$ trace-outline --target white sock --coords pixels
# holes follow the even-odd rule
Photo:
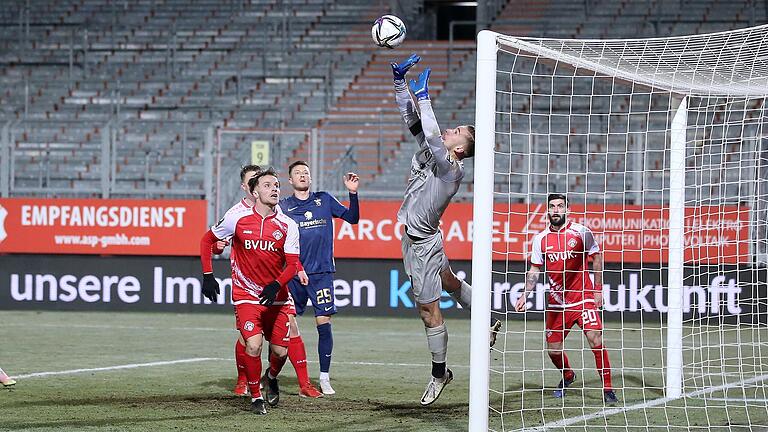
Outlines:
[[[320,376],[319,378],[320,380],[324,380],[329,381],[330,379],[329,373],[327,372],[320,372]]]
[[[461,287],[457,290],[449,294],[463,307],[461,308],[470,309],[471,307],[472,288],[467,282],[462,280],[461,283]]]
[[[432,361],[438,363],[445,363],[447,355],[448,333],[444,322],[440,326],[432,328],[425,327],[427,338],[428,347],[432,355]]]

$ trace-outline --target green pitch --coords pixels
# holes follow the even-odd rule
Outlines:
[[[459,431],[467,429],[469,321],[449,320],[449,364],[457,377],[433,406],[421,407],[418,402],[430,371],[423,327],[415,314],[398,319],[338,317],[334,319],[334,361],[331,373],[337,395],[316,400],[298,398],[294,371],[288,362],[281,375],[281,403],[264,418],[249,414],[247,399],[231,396],[235,375],[233,356],[233,316],[210,314],[4,312],[0,312],[0,365],[19,380],[14,391],[0,391],[0,430],[239,431],[248,430],[287,431]],[[564,425],[559,430],[625,430],[667,430],[668,423],[680,430],[699,425],[703,431],[730,424],[730,430],[749,430],[748,425],[768,425],[765,403],[712,401],[690,398],[670,404],[620,411],[624,408],[663,397],[661,358],[661,330],[638,331],[635,324],[625,324],[623,331],[606,332],[607,347],[624,346],[625,356],[612,351],[615,384],[620,401],[617,412]],[[591,351],[580,351],[582,335],[575,331],[565,343],[579,378],[565,400],[555,400],[541,382],[552,388],[559,379],[540,350],[543,345],[542,326],[538,322],[509,322],[498,344],[508,352],[493,351],[492,409],[505,411],[503,428],[509,430],[530,427],[603,411]],[[739,369],[746,373],[728,379],[735,381],[768,373],[768,360],[755,356],[767,347],[753,347]],[[316,337],[312,319],[300,318],[299,322],[305,338],[313,381],[317,382]],[[766,398],[763,381],[744,385],[752,399]],[[491,426],[501,430],[501,418],[495,411],[491,413]],[[736,349],[725,343],[723,358],[733,358]],[[731,398],[737,394],[732,390],[717,392],[718,397]],[[722,385],[709,378],[707,386]],[[753,369],[746,370],[743,363],[753,363]],[[768,340],[763,329],[758,340]],[[754,333],[735,336],[757,338]],[[66,371],[44,376],[32,374]],[[762,373],[754,364],[762,361]],[[517,372],[522,364],[527,372]]]

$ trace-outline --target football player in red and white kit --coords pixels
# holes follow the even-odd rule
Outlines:
[[[574,382],[576,376],[563,349],[563,342],[574,324],[582,328],[595,357],[597,371],[603,383],[604,401],[611,404],[618,403],[612,387],[609,357],[602,340],[602,322],[599,310],[603,303],[602,284],[603,261],[600,248],[589,228],[567,220],[568,207],[566,195],[560,194],[549,194],[547,201],[547,214],[550,224],[547,229],[537,234],[533,239],[530,266],[526,276],[525,292],[518,300],[515,308],[519,312],[526,311],[528,294],[536,287],[539,275],[543,266],[549,281],[549,292],[546,316],[546,338],[548,354],[553,364],[562,371],[563,377],[554,393],[557,398],[564,397],[566,388]],[[588,264],[591,256],[593,263],[595,284],[590,278]]]
[[[280,198],[279,182],[276,174],[271,168],[257,173],[247,184],[255,202],[250,213],[238,212],[228,212],[220,222],[205,234],[201,242],[201,259],[203,270],[203,294],[213,302],[219,293],[219,287],[212,271],[212,247],[217,241],[232,237],[232,248],[238,259],[232,261],[232,296],[235,306],[235,315],[238,329],[246,343],[245,370],[252,397],[251,408],[255,414],[266,414],[266,407],[260,391],[261,365],[260,353],[264,337],[270,342],[271,354],[278,360],[285,361],[289,339],[289,314],[293,308],[293,301],[285,284],[296,275],[299,267],[299,236],[297,224],[290,218],[275,210]]]
[[[288,351],[288,357],[295,369],[299,386],[299,393],[300,397],[318,398],[324,395],[314,387],[309,378],[307,367],[306,350],[295,319],[295,311],[291,311],[289,315],[290,329]],[[245,194],[244,198],[229,209],[226,213],[245,214],[251,213],[254,203],[254,198],[249,191],[248,182],[262,169],[257,165],[245,165],[240,170],[241,188]],[[234,393],[238,396],[248,396],[247,378],[245,372],[244,358],[246,354],[245,349],[245,342],[240,334],[235,344],[235,358],[238,375]],[[264,376],[262,386],[269,385],[267,395],[267,402],[271,405],[276,405],[279,398],[279,388],[276,381],[268,379],[270,372],[275,378],[280,370],[271,371],[269,367]],[[218,241],[213,248],[213,253],[217,255],[222,253],[224,249],[229,243],[229,239]],[[301,283],[305,285],[309,282],[300,265],[299,274]],[[230,261],[236,260],[236,254],[233,250],[230,254]],[[276,206],[275,210],[280,212],[280,207]],[[271,365],[277,369],[277,365]]]

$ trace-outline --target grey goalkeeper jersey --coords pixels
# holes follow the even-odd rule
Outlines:
[[[440,130],[429,100],[419,101],[420,117],[408,90],[404,83],[395,85],[396,99],[402,118],[417,140],[419,148],[413,156],[409,178],[403,201],[397,215],[398,221],[408,227],[408,234],[418,237],[427,237],[438,232],[441,217],[453,197],[457,192],[464,174],[463,162],[452,159],[443,142]]]

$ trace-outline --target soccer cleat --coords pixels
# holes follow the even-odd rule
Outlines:
[[[494,322],[490,327],[490,347],[492,347],[496,344],[497,336],[502,326],[502,325],[501,321],[496,319]]]
[[[300,387],[299,394],[300,397],[311,398],[323,398],[323,393],[321,392],[310,383]]]
[[[262,389],[266,388],[266,398],[269,405],[273,407],[277,405],[279,401],[280,395],[278,380],[277,378],[269,378],[267,371],[262,378],[260,384]]]
[[[241,396],[241,397],[250,395],[249,394],[249,389],[247,384],[247,380],[238,380],[234,389],[233,392],[236,396]]]
[[[14,385],[15,387],[16,382],[15,380],[8,378],[8,379],[2,382],[3,388],[7,389],[11,389]]]
[[[562,398],[565,396],[566,388],[568,387],[575,381],[576,375],[574,372],[570,379],[563,378],[559,383],[556,390],[554,390],[553,394],[555,398]]]
[[[254,414],[259,415],[266,415],[267,413],[266,406],[264,400],[261,398],[257,398],[251,402],[251,410]]]
[[[440,378],[431,377],[428,383],[420,402],[422,406],[430,405],[438,399],[445,386],[453,380],[453,374],[450,369],[446,369],[444,376]]]
[[[328,380],[320,379],[322,380],[319,380],[321,390],[324,395],[333,395],[337,392],[333,389],[328,378]]]
[[[612,404],[610,405],[616,404],[618,403],[618,399],[614,391],[610,390],[604,392],[604,402],[607,404]]]

